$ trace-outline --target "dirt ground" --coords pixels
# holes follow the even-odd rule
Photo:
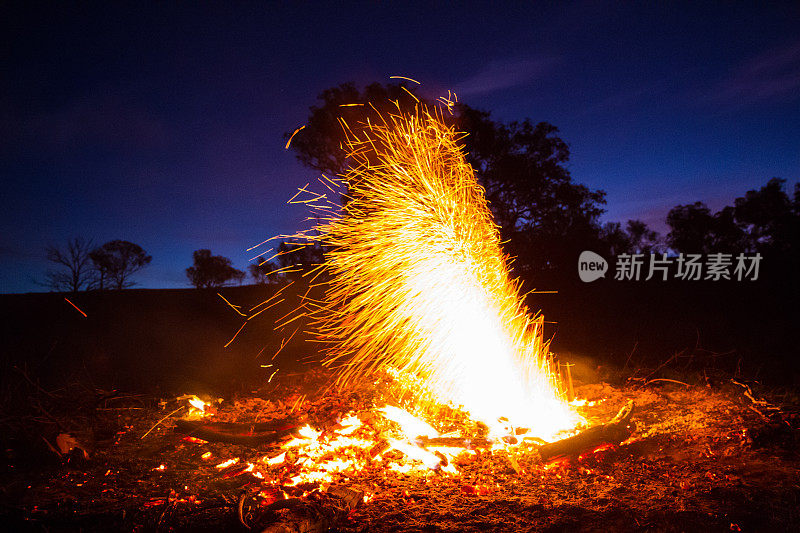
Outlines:
[[[73,387],[50,393],[30,385],[29,410],[2,413],[4,459],[0,476],[0,508],[7,524],[20,531],[242,531],[239,502],[260,497],[264,506],[278,498],[305,498],[336,485],[363,492],[365,502],[331,525],[344,532],[385,531],[795,531],[800,523],[800,462],[797,406],[790,398],[722,377],[684,384],[675,380],[633,381],[617,384],[578,384],[575,395],[590,402],[580,410],[590,426],[608,421],[629,400],[635,401],[635,433],[620,445],[546,464],[541,461],[535,444],[460,454],[455,462],[456,474],[417,465],[405,474],[387,468],[387,461],[373,461],[362,451],[352,451],[360,466],[332,474],[331,481],[292,486],[288,481],[302,462],[267,465],[265,460],[281,452],[284,441],[252,446],[202,441],[175,431],[175,420],[189,413],[185,401]],[[333,391],[327,388],[331,375],[315,367],[305,372],[280,375],[264,388],[222,400],[203,398],[214,405],[215,421],[251,423],[294,417],[322,429],[349,413],[370,413],[388,398],[383,390]],[[361,437],[376,439],[376,426],[364,425]]]

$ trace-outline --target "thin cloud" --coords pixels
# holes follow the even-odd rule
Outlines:
[[[776,101],[790,101],[800,97],[800,41],[769,50],[744,62],[734,69],[728,77],[715,87],[712,98],[720,102],[737,106]]]
[[[468,78],[455,85],[455,92],[460,96],[471,96],[489,93],[503,89],[524,85],[544,75],[551,67],[557,63],[557,58],[550,56],[540,56],[542,57],[513,58],[491,61],[477,72]]]

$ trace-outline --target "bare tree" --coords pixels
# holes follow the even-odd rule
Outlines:
[[[92,241],[79,238],[73,238],[63,248],[52,245],[46,246],[46,259],[55,265],[53,269],[48,270],[45,274],[45,281],[43,285],[55,291],[66,291],[75,292],[92,288],[96,280],[96,273],[90,255],[93,249]]]

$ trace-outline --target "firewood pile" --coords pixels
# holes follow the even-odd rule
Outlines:
[[[2,511],[11,525],[33,531],[74,530],[399,531],[675,530],[790,530],[800,519],[795,503],[800,495],[798,418],[793,407],[766,400],[754,384],[722,379],[713,387],[672,382],[576,385],[575,390],[587,428],[550,445],[518,434],[515,442],[491,443],[483,427],[455,409],[424,414],[437,433],[415,435],[400,446],[397,423],[381,410],[386,403],[409,409],[413,401],[374,383],[343,392],[327,388],[331,376],[319,369],[285,376],[263,389],[220,400],[200,394],[202,410],[186,402],[194,396],[166,399],[93,391],[32,392],[36,404],[25,414],[3,413],[5,459],[2,474]]]

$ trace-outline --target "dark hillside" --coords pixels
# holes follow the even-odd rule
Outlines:
[[[196,389],[223,392],[231,387],[264,381],[275,368],[261,368],[260,364],[274,363],[270,359],[280,345],[281,337],[272,332],[272,320],[290,311],[290,304],[284,303],[253,319],[228,348],[224,347],[244,321],[213,291],[187,289],[141,290],[90,292],[68,295],[55,293],[10,295],[0,296],[2,308],[2,349],[4,368],[23,367],[30,378],[40,381],[44,388],[58,387],[75,380],[89,383],[99,388],[120,388],[140,392],[162,390],[177,392]],[[225,288],[220,291],[229,300],[247,310],[270,296],[275,289],[253,286]],[[285,348],[279,358],[282,367],[306,355],[297,348],[308,349],[303,343],[295,342]],[[86,313],[85,318],[64,300],[65,295]]]
[[[602,279],[592,283],[578,282],[561,284],[557,295],[532,295],[532,305],[542,309],[546,320],[558,322],[548,330],[554,337],[552,348],[556,353],[585,355],[599,365],[656,367],[678,353],[670,367],[694,371],[713,368],[739,374],[748,379],[762,379],[776,385],[800,385],[800,344],[797,340],[796,329],[800,323],[797,284],[792,281],[760,280],[755,282],[621,281]]]
[[[99,388],[165,392],[216,391],[220,393],[264,382],[277,367],[283,372],[298,368],[304,358],[314,357],[317,346],[303,341],[299,333],[272,362],[271,357],[278,350],[283,337],[272,330],[273,322],[293,309],[295,299],[288,295],[286,301],[254,318],[228,348],[224,347],[244,321],[215,292],[190,289],[157,290],[140,289],[115,292],[92,292],[66,295],[88,315],[86,319],[66,302],[62,293],[1,295],[3,369],[21,368],[44,388],[57,388],[71,381],[85,382]],[[546,320],[556,322],[548,326],[546,334],[554,337],[552,348],[566,360],[586,356],[594,366],[656,367],[676,353],[682,354],[675,363],[691,365],[691,371],[713,366],[733,373],[738,367],[745,377],[763,379],[777,385],[796,385],[800,375],[796,329],[800,319],[795,288],[768,283],[618,282],[610,279],[588,284],[562,284],[558,294],[532,295],[530,305],[543,309]],[[230,287],[219,291],[230,301],[246,310],[269,297],[275,289],[259,286]],[[259,365],[272,363],[276,366],[264,369]]]

